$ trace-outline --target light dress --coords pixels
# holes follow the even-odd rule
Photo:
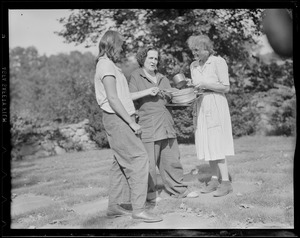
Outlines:
[[[234,155],[234,150],[231,121],[228,103],[224,93],[214,92],[205,92],[199,96],[195,102],[194,107],[195,141],[195,145],[198,159],[208,161],[223,159],[225,159],[225,156]],[[215,83],[220,83],[224,85],[229,85],[228,67],[226,61],[221,57],[211,55],[202,67],[195,60],[190,66],[192,82],[196,87],[200,82]]]

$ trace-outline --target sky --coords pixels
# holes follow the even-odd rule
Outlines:
[[[68,43],[64,43],[64,38],[54,33],[56,31],[60,31],[63,29],[63,25],[57,21],[62,17],[68,17],[70,14],[70,10],[65,9],[57,10],[58,9],[52,10],[49,9],[45,10],[25,10],[9,10],[9,47],[12,48],[19,46],[25,48],[33,46],[37,49],[40,55],[45,55],[49,56],[53,54],[55,55],[59,53],[68,53],[77,50],[83,53],[88,51],[94,53],[92,54],[97,55],[97,46],[93,47],[85,48],[83,44],[81,45],[75,46],[75,44]]]
[[[9,10],[9,47],[12,48],[19,46],[25,48],[33,46],[37,49],[39,54],[49,56],[53,54],[55,55],[59,53],[68,53],[77,50],[83,53],[88,51],[97,56],[98,50],[97,45],[89,48],[85,48],[84,45],[80,45],[76,46],[72,43],[64,43],[64,38],[54,33],[56,31],[60,31],[64,28],[58,21],[59,18],[64,17],[68,17],[70,14],[70,10],[64,9],[57,9],[53,10],[49,9],[45,10],[29,10]],[[261,51],[262,54],[272,52],[272,50],[264,36],[261,40],[264,46]]]

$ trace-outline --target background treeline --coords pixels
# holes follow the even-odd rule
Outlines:
[[[239,9],[211,9],[116,9],[92,10],[73,10],[68,18],[60,20],[65,29],[58,33],[68,42],[83,43],[87,45],[97,44],[101,35],[105,30],[106,23],[109,18],[111,29],[117,30],[123,34],[126,44],[124,59],[120,64],[124,71],[127,78],[138,65],[132,60],[139,47],[150,43],[156,45],[161,51],[161,62],[159,71],[171,79],[176,73],[181,72],[190,77],[189,66],[192,61],[192,56],[187,47],[186,40],[191,35],[201,33],[209,35],[214,41],[217,54],[225,58],[229,67],[231,89],[227,96],[232,117],[233,131],[235,137],[254,134],[277,135],[293,135],[295,131],[295,120],[296,100],[293,76],[293,61],[289,59],[282,59],[274,54],[261,56],[255,53],[259,50],[256,40],[258,36],[262,35],[260,20],[261,10]],[[53,121],[60,121],[64,123],[75,123],[87,118],[94,129],[90,131],[91,138],[97,142],[100,147],[107,147],[108,145],[102,125],[101,112],[95,100],[93,80],[95,69],[95,55],[88,53],[72,52],[68,54],[61,54],[42,57],[34,47],[24,48],[18,47],[10,50],[10,84],[11,120],[13,133],[22,131],[22,127],[26,125],[42,126]],[[191,108],[180,108],[172,110],[180,143],[190,143],[194,142],[192,122]]]

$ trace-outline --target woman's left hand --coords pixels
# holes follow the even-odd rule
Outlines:
[[[149,88],[148,91],[148,95],[155,96],[160,92],[160,89],[157,87],[151,87],[153,88]]]
[[[189,87],[194,86],[191,79],[190,78],[186,78],[188,88]]]
[[[202,82],[198,83],[200,84],[195,85],[195,88],[198,89],[204,89],[205,88],[205,84]]]

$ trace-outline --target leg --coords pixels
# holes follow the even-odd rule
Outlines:
[[[227,162],[226,159],[222,159],[224,160],[218,160],[218,164],[217,162],[218,168],[219,170],[221,175],[222,181],[229,181],[229,177],[228,172]]]
[[[218,166],[222,177],[222,181],[220,185],[214,194],[215,198],[216,197],[224,196],[232,192],[233,190],[231,183],[229,180],[229,177],[227,164],[226,159],[216,161],[218,162]]]
[[[212,170],[212,176],[213,178],[217,178],[218,180],[219,176],[219,169],[217,161],[209,161],[210,166]]]
[[[155,142],[145,142],[144,145],[148,155],[149,161],[149,174],[148,187],[147,200],[152,200],[156,198],[157,196],[157,181],[156,164],[157,152],[155,149]]]
[[[130,202],[130,192],[129,185],[127,181],[126,177],[117,161],[116,156],[113,157],[113,162],[110,170],[109,189],[109,202],[108,207],[110,208],[123,203],[127,203]]]
[[[134,211],[142,211],[144,208],[147,192],[149,166],[147,153],[140,139],[135,135],[131,129],[121,118],[114,114],[103,113],[103,122],[110,146],[115,155],[116,162],[113,167],[113,173],[111,179],[115,179],[116,175],[121,176],[122,172],[130,187],[130,194],[132,206]],[[111,204],[115,204],[119,202],[120,198],[116,198],[119,196],[121,197],[124,185],[124,183],[114,184],[114,187],[113,194],[110,195],[111,200],[108,202]],[[114,181],[109,182],[114,183]]]
[[[145,205],[147,193],[149,167],[149,163],[147,153],[141,140],[135,135],[131,129],[121,118],[114,114],[103,113],[103,122],[110,146],[114,153],[117,161],[119,165],[119,169],[124,172],[124,175],[128,182],[130,189],[130,193],[132,208],[132,218],[136,219],[140,219],[146,222],[158,222],[162,220],[162,218],[148,213],[145,209]],[[108,210],[106,213],[116,215],[124,215],[124,211],[117,207],[113,210]],[[116,194],[121,194],[123,184],[121,184],[117,189]],[[115,201],[111,199],[110,203],[115,203]],[[115,199],[112,195],[111,197]]]
[[[219,175],[219,170],[217,161],[209,161],[210,166],[212,170],[212,177],[210,181],[208,182],[207,186],[202,189],[201,192],[202,193],[210,193],[216,190],[219,185],[218,179]]]
[[[160,145],[161,155],[158,160],[158,164],[163,183],[165,188],[168,193],[172,195],[177,196],[184,193],[187,189],[187,185],[183,181],[183,169],[182,165],[180,161],[180,154],[178,144],[176,139],[165,139],[160,141]]]

